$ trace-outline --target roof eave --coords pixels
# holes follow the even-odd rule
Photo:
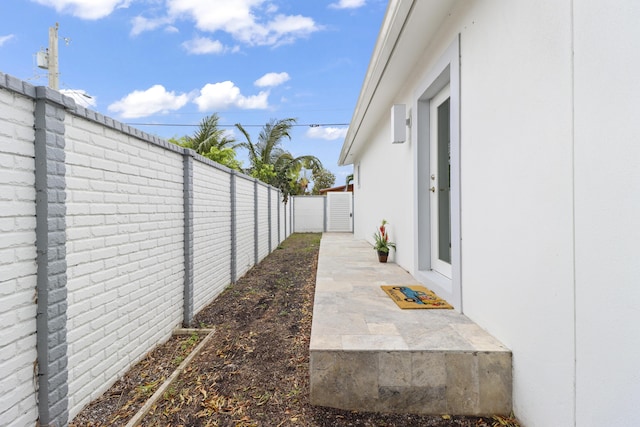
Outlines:
[[[363,124],[367,115],[375,115],[374,123],[386,110],[380,106],[373,107],[377,98],[379,103],[387,103],[404,84],[418,58],[414,52],[423,50],[432,41],[435,31],[445,19],[456,2],[449,0],[390,0],[387,9],[350,124],[341,151],[338,162],[340,166],[352,164],[370,135],[365,131],[369,126]],[[393,56],[397,56],[395,63],[391,63]],[[380,85],[384,78],[384,85]],[[411,19],[413,14],[415,19]]]
[[[385,69],[392,55],[403,26],[415,0],[408,1],[392,0],[388,4],[383,21],[356,105],[340,155],[338,165],[344,165],[353,164],[347,160],[367,110],[374,96]]]

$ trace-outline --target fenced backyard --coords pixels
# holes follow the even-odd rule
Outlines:
[[[0,389],[5,391],[0,407],[0,424],[10,426],[35,425],[63,425],[157,344],[167,341],[176,327],[191,324],[194,315],[278,246],[293,231],[291,203],[283,205],[280,191],[168,142],[74,104],[73,100],[47,88],[35,87],[0,72],[0,299]]]

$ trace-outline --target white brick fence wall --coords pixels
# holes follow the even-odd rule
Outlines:
[[[36,359],[36,310],[35,297],[37,270],[36,263],[36,230],[34,140],[34,99],[12,91],[0,90],[0,319],[0,406],[0,425],[23,426],[34,425],[38,415],[36,405],[34,378],[34,363]]]
[[[157,344],[167,340],[176,327],[190,324],[194,315],[269,253],[291,233],[291,207],[281,203],[281,194],[274,188],[212,162],[192,152],[78,106],[72,100],[44,87],[35,87],[0,72],[0,394],[0,426],[44,425],[63,426]]]

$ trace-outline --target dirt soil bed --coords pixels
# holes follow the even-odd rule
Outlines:
[[[191,336],[187,335],[175,336],[164,344],[154,349],[140,362],[133,367],[106,392],[78,414],[70,424],[70,427],[81,426],[124,426],[182,362],[202,338],[195,334]]]
[[[424,426],[466,426],[470,427],[517,426],[516,421],[507,417],[420,416],[403,414],[365,413],[310,406],[309,401],[309,344],[315,280],[320,234],[295,234],[197,315],[192,326],[217,329],[215,334],[142,421],[142,426],[316,426],[320,427],[349,426],[393,426],[397,427]],[[196,337],[175,338],[151,353],[149,357],[133,368],[101,398],[94,402],[73,420],[70,426],[103,426],[124,425],[159,385],[158,378],[167,378],[171,372],[161,371],[160,366],[177,367],[176,361],[196,345]]]

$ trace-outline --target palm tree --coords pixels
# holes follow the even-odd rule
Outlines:
[[[192,137],[186,137],[186,140],[197,153],[203,155],[209,153],[213,147],[217,148],[219,150],[226,148],[234,148],[235,139],[226,135],[224,131],[218,127],[219,118],[216,112],[213,115],[203,118],[198,128]]]
[[[290,129],[297,122],[293,117],[279,120],[273,119],[264,125],[259,134],[257,142],[253,143],[249,134],[240,124],[236,124],[237,129],[244,135],[246,141],[238,144],[238,146],[248,149],[250,166],[246,173],[278,188],[283,192],[283,202],[286,203],[294,187],[300,171],[302,167],[314,170],[322,168],[321,161],[314,156],[308,155],[296,157],[282,147],[282,140],[286,138],[291,139]]]
[[[236,150],[235,139],[225,134],[218,126],[219,117],[215,113],[211,116],[208,116],[203,119],[193,136],[184,136],[177,138],[170,138],[169,141],[177,145],[194,150],[199,154],[225,166],[235,170],[242,171],[242,167],[241,162],[236,159]]]

